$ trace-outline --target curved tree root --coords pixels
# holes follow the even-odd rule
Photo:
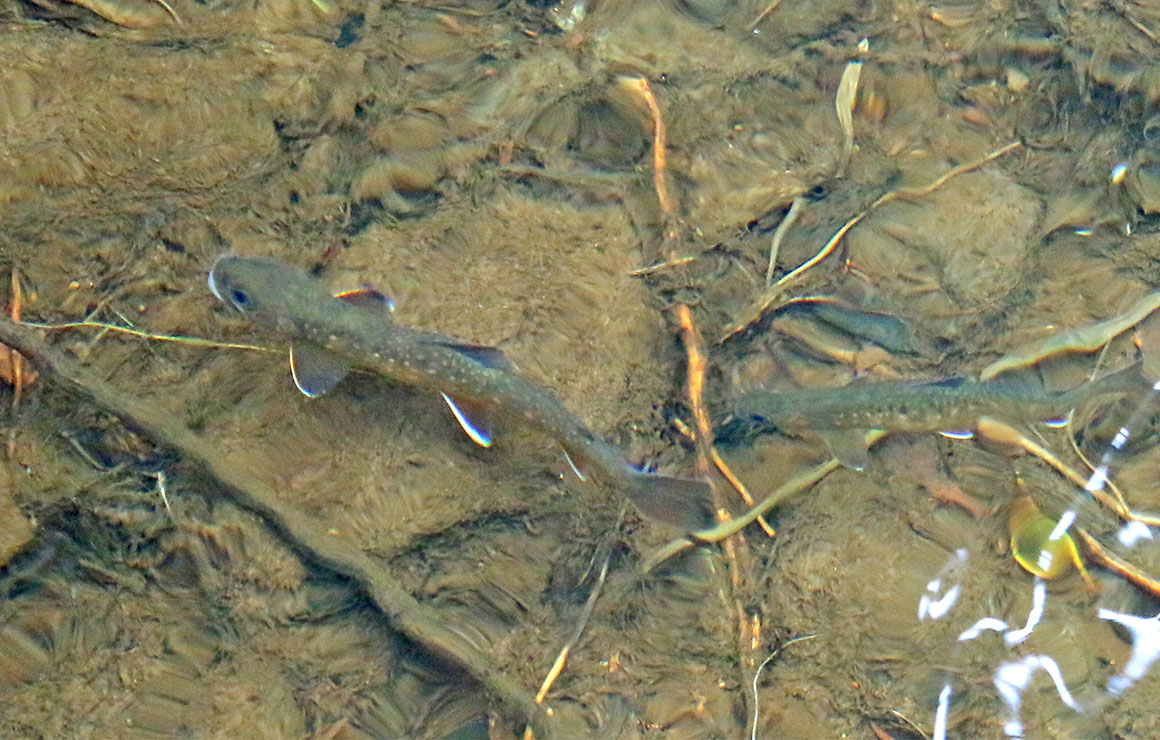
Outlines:
[[[274,489],[251,470],[248,463],[228,457],[163,409],[117,390],[76,361],[50,347],[35,330],[0,317],[0,341],[35,363],[43,377],[114,415],[153,441],[172,449],[217,481],[226,495],[237,504],[260,515],[303,558],[357,582],[394,628],[441,660],[460,669],[485,688],[500,706],[502,712],[529,724],[539,738],[547,738],[542,706],[535,703],[533,696],[500,671],[487,656],[446,625],[434,609],[417,601],[387,570],[359,550],[326,533],[325,529],[305,514],[281,503]]]

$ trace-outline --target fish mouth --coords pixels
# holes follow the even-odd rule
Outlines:
[[[219,288],[215,274],[220,263],[225,259],[233,256],[233,252],[227,252],[219,256],[214,262],[208,274],[207,282],[210,290],[215,297],[221,302],[232,306],[234,304],[226,298],[223,291]]]

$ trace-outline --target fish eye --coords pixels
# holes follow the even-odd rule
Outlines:
[[[249,303],[249,297],[244,291],[237,289],[233,289],[230,294],[232,302],[239,308],[246,307]]]

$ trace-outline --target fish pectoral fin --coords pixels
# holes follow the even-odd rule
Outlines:
[[[312,343],[299,341],[292,344],[290,351],[290,369],[296,386],[305,395],[309,397],[321,396],[329,391],[347,375],[351,368],[347,362]]]
[[[869,452],[864,440],[866,430],[854,429],[830,429],[819,433],[828,450],[843,466],[859,471],[865,469],[870,463]]]
[[[491,447],[494,439],[494,433],[490,426],[483,421],[485,417],[482,406],[465,402],[457,402],[445,393],[439,393],[452,412],[460,426],[472,441],[483,447]]]

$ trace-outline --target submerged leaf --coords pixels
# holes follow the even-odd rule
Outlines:
[[[1031,498],[1025,496],[1013,502],[1011,515],[1008,523],[1012,556],[1028,572],[1045,579],[1053,579],[1066,574],[1072,565],[1082,572],[1083,566],[1071,535],[1065,532],[1052,540],[1057,523],[1042,514]]]
[[[987,380],[1007,370],[1030,365],[1052,355],[1070,351],[1093,351],[1105,345],[1116,336],[1139,323],[1150,314],[1160,308],[1160,292],[1155,292],[1143,298],[1126,312],[1098,323],[1054,334],[1026,345],[1021,349],[1007,354],[984,369],[980,375],[980,380]]]

